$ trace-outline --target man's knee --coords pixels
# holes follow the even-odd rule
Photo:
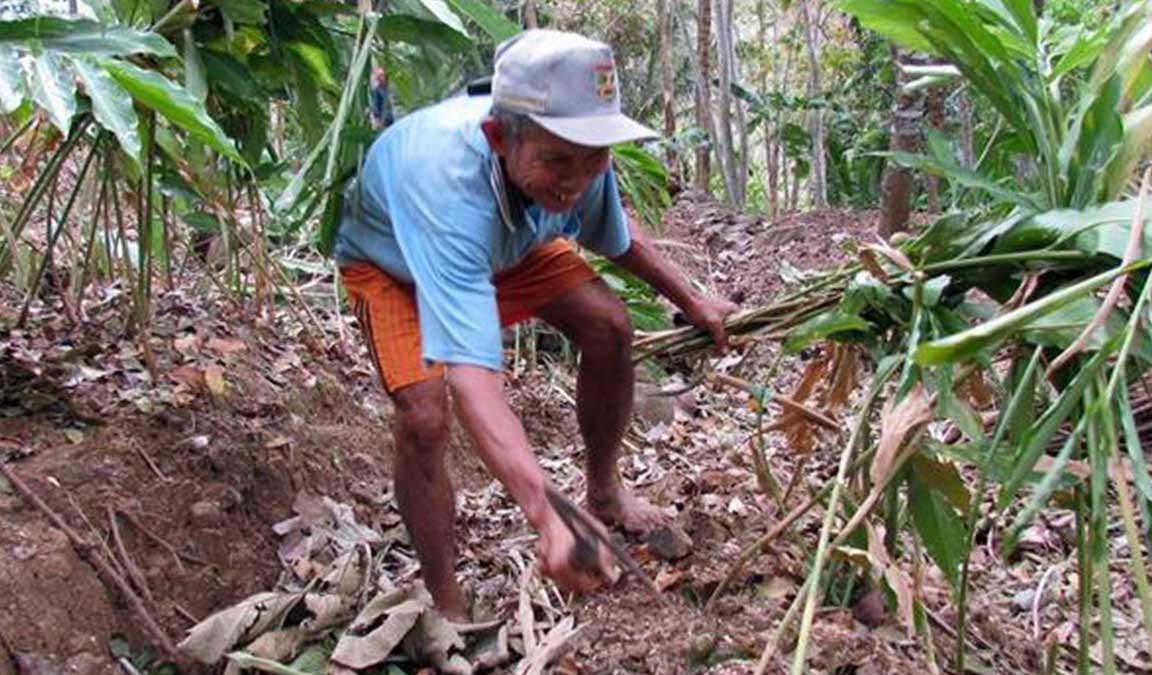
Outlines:
[[[447,443],[450,425],[450,421],[445,384],[440,379],[418,383],[395,392],[394,399],[396,410],[395,428],[398,459],[402,461],[412,459],[423,461],[439,461]]]
[[[577,340],[582,350],[586,352],[599,349],[614,352],[629,352],[633,334],[633,328],[629,314],[623,302],[612,294],[596,304],[595,310],[586,322],[583,322],[581,337]]]

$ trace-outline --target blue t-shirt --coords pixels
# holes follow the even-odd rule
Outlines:
[[[480,365],[497,371],[504,367],[500,329],[493,275],[516,264],[535,248],[556,238],[569,238],[602,255],[613,258],[626,252],[631,242],[613,171],[594,181],[572,210],[561,214],[545,212],[534,204],[525,207],[504,191],[502,171],[479,125],[492,108],[490,96],[453,98],[399,119],[373,143],[358,178],[349,188],[334,255],[338,265],[368,261],[399,281],[415,284],[424,360],[447,363]]]

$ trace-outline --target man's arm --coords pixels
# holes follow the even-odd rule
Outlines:
[[[478,366],[451,363],[448,367],[448,382],[458,417],[472,439],[477,452],[488,469],[506,488],[540,536],[538,544],[539,562],[544,573],[552,577],[563,586],[575,590],[592,590],[609,578],[612,565],[608,551],[601,547],[599,551],[600,573],[572,568],[572,554],[576,544],[572,533],[549,503],[545,491],[548,481],[531,450],[522,425],[509,406],[504,394],[502,373]]]
[[[728,345],[724,319],[737,309],[736,305],[726,300],[704,296],[691,288],[680,273],[662,255],[643,231],[633,220],[628,225],[631,243],[627,251],[612,260],[645,281],[680,308],[691,323],[708,332],[721,349],[726,349]]]

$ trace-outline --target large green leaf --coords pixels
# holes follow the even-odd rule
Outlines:
[[[930,482],[939,479],[939,474],[925,473],[914,462],[909,477],[909,506],[914,522],[927,551],[953,586],[959,587],[960,568],[965,556],[968,537],[964,523],[942,492]]]
[[[34,45],[41,49],[82,55],[101,56],[136,54],[150,54],[162,57],[176,56],[175,48],[160,35],[123,26],[113,26],[82,19],[67,19],[51,16],[39,16],[33,18],[11,21],[0,21],[0,43],[14,43],[29,46]]]
[[[1116,155],[1124,134],[1123,123],[1118,111],[1121,98],[1121,85],[1118,77],[1112,77],[1100,90],[1096,98],[1085,101],[1091,104],[1074,120],[1061,152],[1061,162],[1066,168],[1069,193],[1063,204],[1076,208],[1087,206],[1097,201],[1100,186],[1103,182],[1106,168]]]
[[[1074,248],[1090,255],[1107,255],[1121,261],[1127,245],[1136,208],[1136,200],[1125,200],[1106,203],[1086,209],[1057,209],[1021,219],[1003,232],[993,248],[994,253],[1010,253],[1036,250],[1040,248]],[[1138,258],[1152,257],[1152,213],[1146,213],[1144,241]]]
[[[838,309],[833,310],[819,314],[795,327],[789,333],[784,343],[785,351],[796,352],[801,350],[813,343],[833,335],[856,331],[866,331],[872,327],[871,323],[856,315],[846,313]]]
[[[9,114],[19,108],[24,99],[25,85],[23,71],[17,55],[13,49],[6,45],[0,44],[0,114]]]
[[[1011,335],[1019,334],[1026,326],[1107,284],[1121,274],[1148,266],[1146,262],[1126,267],[1118,267],[1064,288],[985,323],[958,334],[920,345],[915,354],[915,362],[925,365],[937,365],[965,360],[973,357],[985,349],[992,347]]]
[[[917,23],[923,19],[918,13],[907,13],[902,9],[882,0],[842,0],[839,4],[843,11],[856,17],[863,26],[900,45],[914,50],[931,54],[937,53],[934,47],[921,33]]]
[[[109,74],[141,104],[153,110],[194,137],[238,163],[245,164],[232,142],[218,125],[209,115],[203,104],[195,99],[182,87],[159,74],[122,61],[105,61],[105,67]]]
[[[102,126],[114,134],[124,152],[135,159],[139,159],[141,148],[137,116],[130,96],[104,69],[86,59],[75,59],[74,65],[92,105],[93,115]]]
[[[496,42],[501,42],[510,38],[521,32],[520,26],[506,18],[503,14],[481,0],[448,0],[454,9],[473,21],[488,35]]]
[[[953,159],[947,159],[903,152],[883,152],[876,155],[890,158],[895,163],[904,167],[918,170],[928,174],[945,178],[963,186],[984,191],[1004,201],[1031,211],[1038,210],[1038,206],[1032,196],[1022,191],[1006,187],[989,177],[970,169],[965,168]]]
[[[441,22],[464,35],[468,34],[459,17],[450,9],[444,0],[420,0],[421,4],[434,16]]]
[[[33,60],[32,76],[30,81],[32,99],[47,111],[52,122],[64,135],[68,135],[76,107],[76,86],[74,78],[63,57],[51,52],[44,52]]]
[[[313,43],[301,41],[293,41],[282,45],[293,54],[316,82],[323,88],[332,91],[340,90],[340,84],[335,77],[333,64],[331,56],[324,47]]]
[[[1104,197],[1110,200],[1120,196],[1142,159],[1147,155],[1152,143],[1152,103],[1125,114],[1123,121],[1123,138],[1118,152],[1108,167],[1105,178]]]
[[[390,42],[401,42],[418,46],[426,46],[431,42],[445,45],[458,50],[466,49],[472,45],[472,41],[465,35],[439,21],[429,20],[406,14],[391,14],[381,18],[377,27],[381,36]]]

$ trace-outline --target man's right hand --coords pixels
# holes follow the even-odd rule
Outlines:
[[[620,575],[614,566],[610,551],[592,536],[584,535],[579,542],[575,534],[553,509],[549,508],[544,524],[539,529],[540,537],[536,545],[540,570],[545,575],[553,579],[558,585],[567,590],[584,592],[593,591],[615,582]],[[589,519],[603,529],[590,514]]]

